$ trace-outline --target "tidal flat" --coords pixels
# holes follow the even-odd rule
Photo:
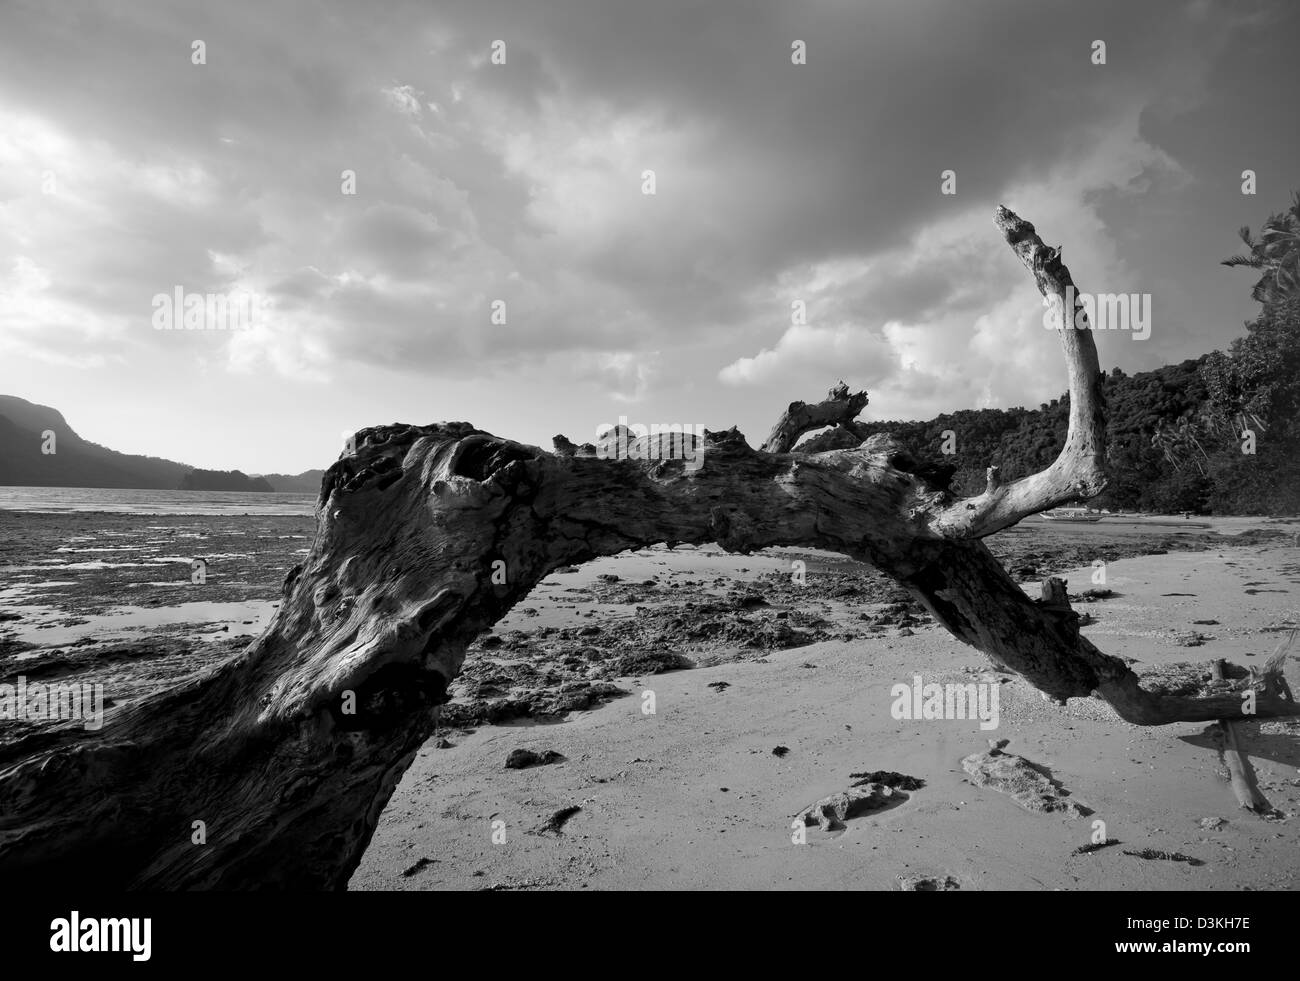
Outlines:
[[[771,549],[746,556],[727,554],[715,546],[670,548],[660,546],[555,571],[470,648],[440,722],[445,729],[557,722],[630,693],[621,678],[761,659],[771,653],[831,641],[848,644],[883,637],[904,641],[933,620],[903,589],[868,566],[833,554],[797,549]],[[20,674],[30,680],[103,684],[108,708],[147,696],[239,653],[276,615],[285,576],[310,550],[316,523],[311,514],[160,514],[0,510],[0,683]],[[1085,565],[1094,569],[1070,582],[1086,621],[1096,616],[1097,565],[1129,557],[1258,543],[1288,544],[1300,525],[1269,519],[1116,518],[1094,525],[1059,525],[1031,519],[987,541],[1014,577],[1034,590],[1043,577]],[[41,722],[1,720],[0,740]],[[1182,633],[1195,644],[1195,625],[1186,624]]]

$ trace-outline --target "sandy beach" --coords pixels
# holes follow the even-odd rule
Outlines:
[[[898,586],[868,567],[828,553],[786,548],[738,556],[709,546],[631,552],[555,572],[470,648],[440,726],[402,780],[351,883],[352,889],[929,888],[964,889],[1295,889],[1300,778],[1300,725],[1279,721],[1237,726],[1274,814],[1266,819],[1238,810],[1221,756],[1205,725],[1131,727],[1094,699],[1056,706],[946,633]],[[274,616],[284,574],[311,544],[310,515],[52,513],[0,510],[4,545],[0,555],[0,666],[5,677],[103,683],[110,712],[236,655]],[[1053,525],[1034,518],[989,540],[991,548],[1032,595],[1049,574],[1065,577],[1089,638],[1106,652],[1152,664],[1225,658],[1240,664],[1261,663],[1297,624],[1300,522],[1247,518],[1198,519],[1116,516],[1094,525]],[[897,718],[895,686],[915,683],[996,688],[997,720]],[[992,744],[1039,772],[1058,810],[1030,811],[998,788],[975,786],[962,761]],[[801,811],[878,771],[906,779],[885,806],[831,828],[792,824]],[[506,758],[520,750],[559,755],[543,765],[507,769]],[[1143,848],[1176,853],[1200,864],[1125,855]],[[1070,854],[1099,836],[1119,842],[1090,854]],[[0,722],[0,739],[40,723]],[[190,580],[195,555],[209,563],[203,583]],[[1292,660],[1286,674],[1300,688],[1300,668]]]
[[[1062,709],[1016,678],[994,672],[980,654],[957,644],[937,625],[920,625],[904,638],[884,635],[767,652],[758,658],[617,681],[629,694],[555,725],[485,726],[426,745],[399,787],[351,884],[352,889],[901,889],[904,882],[922,889],[1294,889],[1299,868],[1300,728],[1290,721],[1238,725],[1275,816],[1265,819],[1237,809],[1223,762],[1202,725],[1131,726],[1095,700],[1072,700]],[[1225,657],[1247,664],[1261,662],[1296,625],[1300,557],[1289,534],[1268,543],[1122,559],[1106,566],[1107,599],[1075,606],[1097,618],[1083,632],[1105,651],[1151,664]],[[988,732],[975,720],[894,720],[890,687],[920,674],[928,682],[994,681],[1000,685],[1000,725]],[[1082,813],[1075,818],[1026,810],[1004,793],[972,785],[961,760],[987,749],[990,738],[1010,740],[1004,749],[1044,769]],[[793,844],[792,818],[810,803],[849,787],[852,773],[893,770],[925,781],[897,807],[848,821],[841,832],[807,828],[805,844]],[[559,752],[563,762],[507,770],[507,755],[518,749]],[[1120,844],[1078,856],[1070,853],[1093,840],[1096,820]],[[1092,586],[1092,563],[1066,572],[1072,594]],[[1125,855],[1145,849],[1177,853],[1202,864]],[[1219,527],[1230,533],[1261,523],[1233,518]],[[555,831],[546,825],[555,814],[576,807]],[[1292,660],[1286,671],[1293,688],[1300,682],[1300,667]],[[646,690],[654,692],[655,714],[642,712]],[[753,567],[753,556],[715,558]]]

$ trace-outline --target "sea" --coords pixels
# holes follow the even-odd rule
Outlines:
[[[278,493],[53,487],[0,487],[0,510],[16,510],[41,513],[96,512],[154,515],[313,515],[316,503],[316,494]]]

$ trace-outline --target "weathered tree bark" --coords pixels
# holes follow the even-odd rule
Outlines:
[[[1224,761],[1229,773],[1230,783],[1240,807],[1261,814],[1269,813],[1272,809],[1267,800],[1259,789],[1255,772],[1248,755],[1241,749],[1235,722],[1228,720],[1220,720],[1217,727],[1217,738]],[[1211,676],[1214,681],[1225,680],[1225,663],[1221,658],[1211,662]],[[1289,642],[1281,646],[1275,654],[1280,653],[1289,646]]]
[[[1087,330],[1061,330],[1070,377],[1070,431],[1062,455],[1047,471],[1007,484],[992,470],[985,493],[964,501],[898,464],[908,457],[890,437],[875,436],[855,448],[814,454],[756,451],[734,430],[706,434],[703,467],[669,459],[601,459],[564,441],[556,454],[493,436],[464,423],[371,428],[358,433],[355,452],[333,464],[322,481],[316,538],[307,558],[286,580],[282,607],[263,635],[236,658],[151,699],[111,711],[100,732],[54,727],[0,750],[0,873],[7,883],[41,885],[72,874],[109,888],[343,888],[359,861],[383,808],[434,723],[468,645],[556,568],[656,543],[716,543],[736,553],[782,544],[825,548],[871,563],[906,586],[954,636],[986,653],[1056,700],[1097,694],[1129,721],[1145,725],[1242,717],[1244,689],[1256,691],[1256,716],[1299,714],[1276,658],[1258,679],[1230,666],[1228,682],[1213,682],[1208,664],[1138,675],[1082,638],[1062,587],[1032,601],[978,540],[1030,514],[1103,489],[1104,410],[1095,347]],[[1058,250],[1046,248],[1028,223],[999,208],[996,222],[1045,295],[1062,295],[1071,282]],[[837,389],[826,412],[789,409],[770,439],[788,450],[804,433],[845,416],[857,398]],[[193,844],[195,822],[202,821],[207,844]]]
[[[785,453],[793,450],[799,438],[808,432],[826,426],[847,424],[856,419],[868,402],[867,392],[850,393],[847,386],[842,381],[829,391],[826,398],[821,402],[811,406],[801,401],[791,402],[761,448],[767,453]]]

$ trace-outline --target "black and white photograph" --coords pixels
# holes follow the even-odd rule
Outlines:
[[[211,893],[337,894],[313,908],[335,923],[374,899],[397,916],[426,916],[452,892],[486,911],[505,893],[833,893],[907,920],[922,901],[953,931],[991,907],[892,895],[907,892],[1014,893],[1028,932],[1086,901],[1098,912],[1084,953],[1110,963],[1166,952],[1242,966],[1288,937],[1234,905],[1300,889],[1300,133],[1296,123],[1300,4],[1280,0],[0,0],[0,881],[9,897],[46,896],[32,929],[0,925],[3,943],[84,968],[170,962],[163,918]],[[207,913],[252,928],[281,906],[215,898]]]

